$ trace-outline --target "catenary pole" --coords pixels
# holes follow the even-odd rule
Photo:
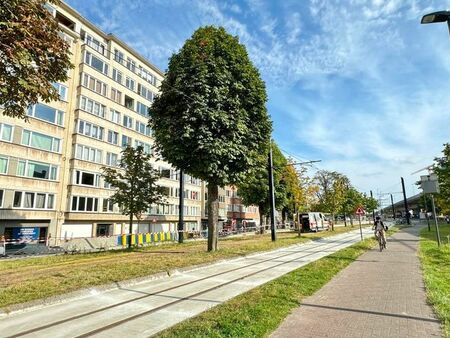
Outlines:
[[[271,232],[271,237],[272,241],[276,241],[276,234],[275,213],[275,199],[274,194],[273,173],[273,164],[272,151],[272,147],[270,146],[268,161],[269,186],[269,196],[270,210]]]
[[[409,225],[410,223],[410,215],[409,213],[407,200],[406,195],[405,186],[403,177],[401,177],[402,190],[403,194],[404,202],[404,208],[405,208],[407,224]]]
[[[391,205],[393,214],[393,218],[394,220],[396,219],[395,210],[393,199],[393,195],[391,193],[390,195],[391,201]]]
[[[184,189],[184,174],[183,170],[178,171],[180,175],[179,184],[180,182],[179,189],[179,212],[178,231],[178,241],[179,243],[183,243],[184,237]]]

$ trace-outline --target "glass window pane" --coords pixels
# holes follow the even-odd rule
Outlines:
[[[21,206],[22,192],[16,191],[14,196],[13,207],[19,207]]]
[[[52,166],[51,168],[50,177],[51,180],[56,180],[57,176],[57,168]]]
[[[52,149],[52,140],[53,138],[49,136],[37,133],[33,133],[31,139],[31,143],[30,145],[37,148],[51,151]]]
[[[24,130],[22,134],[22,144],[25,145],[29,145],[30,136],[30,132],[26,130]]]
[[[77,197],[72,197],[72,209],[73,211],[77,210]]]
[[[35,193],[30,193],[26,192],[25,194],[24,203],[24,208],[33,208],[34,204]]]
[[[87,198],[86,209],[86,211],[92,211],[93,209],[93,198]]]
[[[53,139],[53,145],[52,150],[55,152],[59,152],[60,150],[60,140],[58,139]]]
[[[45,208],[45,199],[46,195],[44,194],[38,194],[40,193],[36,194],[36,208],[41,208],[41,209]]]
[[[76,210],[83,211],[85,210],[86,198],[84,197],[79,197],[78,209]]]
[[[30,177],[46,179],[50,178],[49,177],[49,171],[50,167],[49,165],[41,164],[33,162],[29,162],[28,165],[28,171],[27,176]]]
[[[49,194],[47,198],[47,209],[53,209],[54,205],[54,196],[53,194]]]
[[[6,158],[0,157],[0,172],[1,174],[5,174],[7,173],[8,159],[9,158]]]
[[[4,124],[1,126],[2,132],[1,139],[5,141],[12,141],[12,126]]]
[[[35,107],[35,112],[34,116],[37,118],[54,123],[56,122],[55,119],[56,111],[57,110],[53,108],[43,104],[38,103]]]

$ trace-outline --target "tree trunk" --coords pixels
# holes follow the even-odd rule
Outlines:
[[[261,204],[257,207],[259,207],[260,223],[260,227],[259,232],[261,234],[265,232],[264,224],[264,220],[265,216],[263,211],[264,209],[262,204]]]
[[[350,223],[352,228],[354,226],[353,221],[353,217],[354,216],[350,215]]]
[[[335,218],[334,215],[335,217],[334,213],[332,213],[331,226],[331,230],[334,231],[334,222]]]
[[[218,217],[218,185],[210,183],[208,183],[208,199],[207,203],[208,207],[208,251],[217,251],[217,243],[218,233],[217,229]]]
[[[128,248],[131,248],[131,244],[132,228],[133,219],[133,215],[131,212],[130,216],[129,231],[129,235],[130,235],[129,237]]]

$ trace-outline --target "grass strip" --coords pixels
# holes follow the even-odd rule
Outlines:
[[[59,295],[85,288],[147,276],[157,273],[200,264],[212,263],[222,259],[228,259],[262,251],[266,251],[357,229],[356,227],[338,227],[333,231],[304,234],[300,237],[294,232],[278,232],[276,242],[271,241],[270,234],[260,235],[248,235],[240,237],[221,239],[219,243],[219,250],[213,253],[206,252],[206,243],[202,241],[193,241],[182,244],[169,244],[145,247],[129,250],[110,251],[97,253],[69,255],[53,256],[6,261],[0,261],[0,308],[9,311],[8,306]]]
[[[428,302],[432,305],[437,316],[441,321],[444,327],[445,337],[450,338],[450,246],[446,237],[450,235],[450,226],[446,224],[439,225],[442,244],[439,249],[436,241],[436,233],[434,225],[430,231],[426,228],[422,229],[421,233],[420,250],[420,257],[422,264],[425,286],[426,286]]]
[[[370,238],[311,263],[259,287],[251,290],[209,310],[195,317],[182,322],[160,333],[157,337],[256,337],[263,337],[268,335],[278,327],[291,310],[299,306],[302,299],[315,293],[334,277],[337,273],[354,261],[363,253],[372,247],[377,243],[374,238]],[[387,234],[391,234],[398,229],[392,228]]]

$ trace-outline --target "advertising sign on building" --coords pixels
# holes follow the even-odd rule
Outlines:
[[[17,240],[38,240],[39,238],[39,227],[16,227],[12,229],[12,239]]]

